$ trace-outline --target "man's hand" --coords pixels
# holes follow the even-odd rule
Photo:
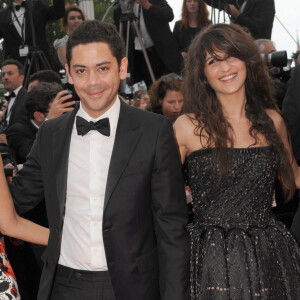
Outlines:
[[[3,144],[8,145],[7,139],[6,138],[6,134],[0,134],[0,144]]]
[[[144,9],[149,10],[152,5],[148,0],[140,0],[136,1],[136,3],[141,5]]]
[[[64,113],[71,111],[75,108],[71,107],[69,107],[75,104],[75,101],[70,101],[63,103],[63,102],[68,100],[72,98],[72,95],[69,94],[68,95],[66,90],[62,90],[64,91],[59,92],[54,99],[50,107],[49,112],[47,116],[47,119],[50,119],[55,118],[63,114]]]

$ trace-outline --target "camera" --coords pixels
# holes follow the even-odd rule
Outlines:
[[[8,177],[12,177],[15,169],[16,169],[16,165],[17,166],[15,161],[11,154],[7,152],[2,152],[1,155],[3,163],[5,176],[6,178]]]
[[[263,59],[267,65],[267,66],[272,67],[286,67],[288,63],[287,52],[285,51],[278,51],[267,54],[262,54]]]
[[[72,95],[72,98],[71,98],[67,100],[63,101],[63,103],[71,102],[74,101],[73,96],[73,92],[71,90],[67,90],[67,93],[62,96],[63,97],[68,95]],[[72,105],[71,105],[66,108],[68,108],[73,107],[74,109],[75,105],[76,104]]]
[[[120,0],[119,2],[122,12],[122,14],[132,14],[133,12],[133,8],[135,1],[136,0]]]
[[[269,72],[273,77],[278,79],[282,82],[286,82],[288,81],[290,77],[291,67],[291,60],[288,60],[287,56],[287,52],[285,50],[283,51],[278,51],[267,54],[262,54],[262,57],[264,61],[269,68]]]

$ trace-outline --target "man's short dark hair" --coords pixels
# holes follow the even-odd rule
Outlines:
[[[72,49],[76,46],[82,44],[87,44],[97,42],[102,42],[108,44],[113,55],[117,60],[119,67],[124,54],[124,43],[121,37],[117,31],[115,25],[96,20],[88,20],[83,22],[73,31],[68,40],[66,50],[66,57],[68,66],[70,67],[70,63],[72,56]]]
[[[41,70],[31,75],[29,78],[28,84],[30,84],[32,82],[37,80],[39,83],[44,82],[50,83],[54,83],[54,82],[61,85],[62,86],[61,78],[60,78],[59,74],[52,70]]]
[[[42,82],[32,87],[32,89],[26,94],[25,99],[25,105],[29,118],[32,119],[34,118],[33,115],[35,111],[38,111],[42,113],[46,113],[47,112],[49,108],[49,104],[53,101],[57,94],[59,92],[63,90],[62,86],[56,83],[52,83]]]
[[[24,75],[25,73],[25,71],[24,67],[21,62],[18,61],[14,59],[8,59],[3,61],[1,69],[5,66],[8,65],[16,65],[18,69],[18,71],[20,75]]]

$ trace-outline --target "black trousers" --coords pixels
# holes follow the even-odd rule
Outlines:
[[[51,300],[95,300],[115,300],[115,298],[108,271],[93,271],[77,270],[60,265],[58,265],[53,288],[51,296]]]

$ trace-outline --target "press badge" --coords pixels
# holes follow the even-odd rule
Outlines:
[[[27,55],[29,51],[28,45],[23,45],[25,46],[20,46],[19,51],[19,56],[22,57],[27,56]]]

